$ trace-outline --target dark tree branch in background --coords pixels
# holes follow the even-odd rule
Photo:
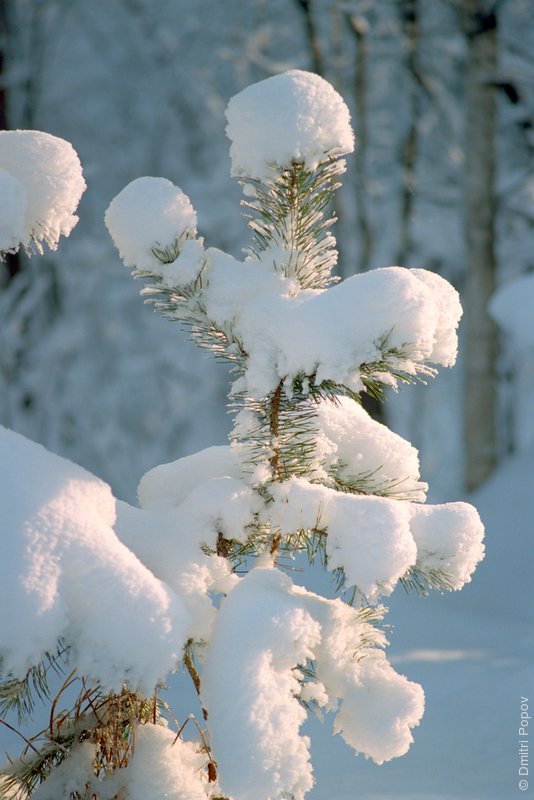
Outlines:
[[[8,65],[8,48],[10,29],[10,24],[11,0],[0,0],[0,130],[9,130],[8,117],[9,117],[8,100],[8,81],[7,77]],[[4,274],[9,282],[20,270],[20,264],[19,253],[6,255],[3,267]]]
[[[403,162],[403,173],[399,235],[399,245],[397,255],[397,264],[406,265],[413,248],[412,228],[415,194],[415,177],[419,138],[419,121],[421,113],[420,92],[420,85],[424,85],[420,73],[417,62],[418,57],[417,50],[419,34],[418,25],[418,0],[402,0],[400,7],[401,18],[406,52],[406,68],[411,82],[409,102],[409,126],[402,146]]]
[[[368,217],[366,201],[367,128],[367,53],[366,40],[367,26],[366,22],[362,17],[349,14],[347,18],[350,30],[354,37],[356,44],[356,55],[354,89],[355,96],[357,143],[358,151],[355,163],[356,182],[355,182],[357,222],[360,242],[360,256],[357,272],[363,272],[369,268],[373,243],[373,233]]]
[[[296,4],[303,13],[306,29],[306,34],[309,45],[312,67],[314,72],[324,77],[324,63],[318,30],[314,18],[312,4],[311,0],[295,0]]]

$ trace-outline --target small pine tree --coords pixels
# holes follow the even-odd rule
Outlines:
[[[52,701],[48,728],[28,741],[24,755],[2,771],[6,798],[144,798],[264,800],[286,797],[302,800],[314,783],[307,738],[299,732],[307,711],[335,711],[333,726],[353,749],[381,763],[406,752],[423,711],[423,689],[395,672],[385,656],[386,640],[379,624],[387,610],[378,602],[400,583],[408,590],[460,589],[482,556],[482,526],[475,510],[464,502],[435,506],[424,504],[426,485],[420,481],[417,453],[411,445],[368,416],[360,404],[364,391],[380,398],[385,389],[434,375],[434,364],[453,365],[456,354],[456,328],[462,311],[454,288],[426,270],[380,269],[339,282],[331,275],[337,258],[331,215],[332,197],[354,143],[347,107],[330,85],[311,73],[291,71],[251,86],[231,100],[227,112],[233,174],[243,186],[251,243],[242,262],[214,248],[205,248],[190,201],[179,189],[163,178],[140,178],[128,185],[109,205],[105,221],[126,265],[145,283],[144,295],[159,313],[186,326],[194,342],[231,365],[234,380],[228,397],[235,418],[229,447],[213,447],[151,471],[139,483],[140,509],[118,503],[98,552],[83,537],[81,521],[88,507],[102,509],[105,493],[100,481],[82,501],[71,485],[91,480],[56,458],[29,449],[20,462],[33,458],[49,465],[63,498],[69,492],[69,555],[64,562],[63,601],[70,623],[55,622],[55,638],[44,651],[39,639],[32,667],[23,671],[8,638],[0,645],[8,670],[0,686],[1,709],[32,715],[34,696],[48,696],[49,669],[64,670],[66,677]],[[180,658],[203,707],[194,741],[183,741],[185,722],[173,729],[159,683]],[[118,583],[124,606],[134,608],[134,622],[113,624],[114,608],[103,588],[103,608],[109,611],[109,651],[98,647],[98,597],[79,602],[90,583],[80,562],[89,559],[102,587]],[[328,600],[291,581],[291,565],[297,557],[319,562],[331,574],[339,596]],[[67,711],[59,711],[62,698],[75,681],[78,695]],[[146,580],[146,608],[141,607],[133,583]],[[105,577],[102,553],[116,534]],[[81,618],[82,642],[71,635]],[[128,654],[129,641],[142,644]],[[27,447],[10,438],[14,449]],[[27,522],[26,504],[19,518]]]

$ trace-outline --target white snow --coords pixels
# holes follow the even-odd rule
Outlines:
[[[302,479],[295,478],[270,488],[275,502],[268,507],[267,514],[273,526],[285,535],[300,530],[327,529],[326,548],[328,556],[328,569],[334,570],[342,566],[346,574],[347,586],[357,586],[370,601],[376,600],[378,596],[390,594],[401,576],[416,562],[417,549],[409,528],[410,504],[384,498],[343,493]]]
[[[417,560],[419,564],[427,568],[440,569],[450,576],[451,587],[457,590],[470,581],[477,564],[484,558],[484,528],[477,511],[472,505],[462,502],[452,502],[442,505],[430,505],[414,504],[411,508],[412,513],[410,527],[417,545],[418,556]]]
[[[387,643],[382,633],[360,617],[361,613],[338,600],[327,600],[293,585],[289,577],[273,567],[258,566],[251,571],[223,603],[203,674],[203,701],[207,708],[214,757],[219,766],[221,789],[240,800],[270,800],[284,790],[301,800],[313,782],[308,752],[309,740],[298,733],[305,714],[295,698],[313,696],[330,709],[340,706],[333,726],[352,747],[381,763],[406,752],[412,740],[410,729],[418,723],[423,711],[423,690],[392,670],[381,648]],[[295,667],[306,664],[307,659],[315,661],[318,680],[299,687]]]
[[[424,695],[421,687],[397,673],[390,665],[382,648],[387,644],[383,632],[362,618],[360,610],[349,606],[337,599],[329,600],[296,587],[293,592],[304,601],[311,614],[321,625],[321,642],[315,649],[316,674],[330,699],[329,709],[337,712],[333,721],[334,732],[339,733],[352,748],[379,764],[405,754],[413,740],[411,729],[418,725],[424,710]],[[379,608],[374,619],[380,620],[385,612],[385,608]],[[338,710],[337,699],[342,703]]]
[[[329,83],[317,75],[299,70],[291,70],[249,86],[231,99],[226,110],[228,123],[226,131],[231,143],[230,152],[233,176],[268,180],[276,175],[280,167],[290,166],[292,161],[302,162],[311,170],[327,157],[339,156],[352,152],[354,148],[354,138],[347,105]]]
[[[409,273],[421,280],[431,292],[437,307],[438,316],[434,336],[434,346],[429,360],[447,367],[453,366],[456,360],[458,344],[456,330],[463,313],[459,295],[452,285],[435,272],[419,268],[412,268]]]
[[[184,504],[183,508],[138,509],[125,503],[118,503],[116,529],[119,538],[143,563],[153,574],[176,592],[184,602],[189,612],[185,638],[194,637],[198,642],[209,639],[216,612],[210,594],[230,591],[236,579],[231,573],[228,561],[218,556],[205,554],[202,550],[203,544],[215,551],[217,536],[218,511],[225,506],[224,500],[231,500],[231,493],[223,497],[219,494],[217,505],[212,506],[214,514],[203,508]],[[202,497],[209,501],[209,488]],[[247,503],[246,510],[248,522],[250,510]]]
[[[24,200],[19,188],[15,189],[12,181],[9,185],[4,179],[0,195],[2,216],[4,216],[6,189],[16,205],[7,212],[14,225],[14,229],[8,232],[8,239],[18,238],[18,243],[30,250],[34,248],[41,252],[43,242],[52,250],[56,249],[61,235],[68,236],[78,221],[75,211],[86,186],[78,156],[69,142],[41,131],[16,130],[12,131],[0,131],[0,169],[12,176],[24,189]],[[25,203],[23,218],[21,204]],[[18,249],[11,244],[9,250]]]
[[[0,252],[12,252],[18,249],[20,242],[24,240],[24,225],[26,209],[26,192],[21,182],[4,170],[0,168]]]
[[[21,677],[30,665],[37,664],[47,651],[54,652],[58,638],[63,638],[72,648],[70,662],[82,674],[101,682],[104,686],[118,691],[125,682],[148,693],[173,667],[180,655],[189,621],[185,604],[166,587],[119,541],[112,527],[115,522],[115,501],[108,486],[81,468],[48,452],[42,447],[7,429],[0,428],[0,485],[3,533],[0,569],[0,651],[4,671]]]
[[[176,733],[163,726],[148,724],[136,727],[134,753],[127,767],[112,776],[122,787],[126,787],[128,800],[190,800],[205,800],[208,796],[208,784],[202,777],[202,768],[206,762],[206,755],[199,752],[194,744],[176,738]]]
[[[32,792],[32,797],[36,800],[56,800],[69,797],[78,792],[81,786],[93,787],[96,791],[96,782],[93,765],[96,752],[96,745],[88,741],[74,744],[68,758],[63,761],[60,765],[53,769],[47,779]],[[34,753],[30,749],[29,758]]]
[[[211,248],[207,252],[206,273],[209,279],[203,295],[208,316],[223,330],[230,325],[247,353],[246,387],[251,396],[260,398],[274,390],[280,381],[300,374],[315,375],[318,383],[328,378],[349,386],[357,391],[363,388],[359,367],[382,359],[381,348],[394,350],[391,360],[394,366],[413,376],[427,362],[452,366],[457,350],[456,330],[462,313],[456,290],[445,280],[436,276],[422,279],[425,271],[386,267],[353,276],[326,290],[296,292],[295,282],[276,274],[268,264],[253,261],[242,264]],[[375,377],[396,384],[388,373],[376,373]]]
[[[239,478],[239,470],[235,464],[228,446],[212,446],[193,454],[156,467],[146,473],[139,482],[138,495],[140,503],[143,508],[150,508],[160,506],[177,506],[181,504],[190,492],[202,483],[213,478],[228,477]]]
[[[197,217],[188,197],[170,181],[164,178],[150,177],[140,177],[127,185],[110,203],[105,214],[105,223],[126,266],[159,271],[162,262],[152,252],[154,248],[161,250],[175,247],[180,238],[192,238],[196,235]],[[186,253],[183,264],[189,276],[192,268],[190,253]]]
[[[316,409],[317,416],[316,455],[317,460],[316,475],[327,480],[332,468],[345,481],[360,478],[375,494],[385,490],[396,496],[407,497],[413,500],[424,500],[428,484],[419,480],[419,458],[417,450],[406,440],[372,418],[361,405],[346,397],[338,396],[335,402],[320,402]]]
[[[267,800],[279,796],[284,791],[294,795],[295,800],[302,800],[313,784],[312,771],[308,750],[309,740],[298,733],[307,714],[296,698],[300,687],[291,669],[313,655],[313,647],[319,642],[320,627],[303,608],[298,608],[288,595],[289,580],[272,568],[255,568],[244,578],[222,604],[203,672],[202,695],[203,703],[207,709],[213,754],[219,768],[219,779],[223,792],[240,800]]]

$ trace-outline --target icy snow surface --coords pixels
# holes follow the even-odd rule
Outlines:
[[[231,143],[232,175],[236,177],[251,177],[257,179],[270,179],[278,172],[272,165],[290,166],[292,161],[303,162],[308,169],[312,169],[327,156],[338,156],[352,152],[354,148],[354,139],[348,108],[341,97],[328,82],[314,74],[298,70],[291,70],[249,86],[230,100],[226,112],[228,123],[226,131]]]
[[[0,131],[0,170],[7,172],[18,184],[0,179],[0,212],[2,233],[1,250],[6,239],[5,229],[7,219],[11,219],[14,225],[7,238],[18,238],[18,243],[30,248],[34,245],[40,250],[42,241],[52,249],[56,249],[61,235],[68,236],[79,219],[74,213],[86,186],[77,154],[69,142],[44,132],[27,130]]]
[[[48,452],[42,447],[7,429],[0,428],[0,506],[2,510],[2,558],[0,564],[0,623],[3,670],[21,676],[48,651],[55,652],[57,640],[62,637],[73,646],[72,662],[81,672],[117,691],[126,680],[132,688],[140,688],[149,693],[174,665],[185,639],[189,617],[183,601],[162,584],[119,540],[113,529],[115,521],[115,501],[107,485],[81,468]]]
[[[164,178],[142,177],[131,182],[112,200],[105,213],[105,222],[116,246],[126,266],[149,270],[160,267],[160,261],[152,254],[153,247],[162,250],[173,247],[178,239],[186,233],[193,237],[196,233],[197,216],[187,196],[170,181]]]

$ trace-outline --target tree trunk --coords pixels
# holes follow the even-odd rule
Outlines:
[[[8,60],[7,55],[10,27],[10,6],[8,0],[0,0],[0,130],[9,130],[8,87],[8,83],[6,77],[8,68],[7,64]],[[6,254],[5,259],[4,268],[6,280],[9,281],[20,271],[20,261],[18,253],[14,254]]]
[[[484,10],[482,0],[463,0],[464,28],[467,38],[468,52],[466,84],[465,199],[465,226],[467,269],[467,278],[465,296],[465,402],[464,425],[466,455],[465,466],[465,485],[468,490],[474,490],[490,475],[497,461],[496,410],[496,378],[497,330],[487,312],[487,306],[495,288],[495,131],[496,101],[494,84],[497,62],[497,20],[494,10]]]

